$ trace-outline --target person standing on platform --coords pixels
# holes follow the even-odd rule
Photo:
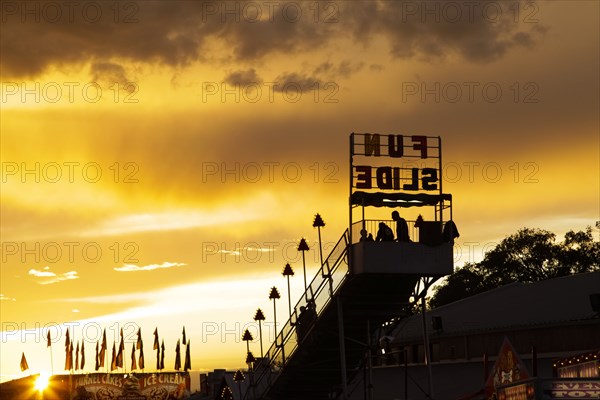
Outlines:
[[[392,211],[392,218],[396,223],[396,240],[399,242],[411,242],[408,231],[408,226],[406,220],[399,215],[398,211]]]

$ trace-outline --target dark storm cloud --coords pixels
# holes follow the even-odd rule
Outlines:
[[[465,2],[362,1],[340,2],[289,2],[148,1],[138,2],[50,2],[4,1],[2,5],[1,65],[3,77],[25,77],[40,74],[52,66],[60,68],[88,63],[122,63],[126,61],[174,66],[185,66],[192,62],[224,62],[251,63],[267,60],[273,54],[294,55],[302,54],[311,55],[316,50],[330,46],[337,40],[350,37],[367,47],[384,37],[394,58],[434,59],[457,54],[472,62],[488,62],[499,58],[516,46],[532,46],[542,30],[536,18],[536,2],[508,3],[493,1]],[[348,75],[357,65],[339,65],[336,72],[343,76]],[[521,14],[516,14],[515,4],[521,4]]]
[[[387,38],[390,44],[390,54],[396,58],[430,60],[458,54],[470,62],[490,62],[500,58],[511,49],[520,46],[530,47],[545,30],[540,20],[540,10],[536,2],[504,2],[490,1],[457,2],[445,1],[387,1],[362,3],[360,8],[349,6],[348,10],[354,23],[353,33],[356,40],[366,43],[375,35],[380,34]]]
[[[259,77],[254,68],[246,70],[241,70],[232,72],[225,77],[224,81],[228,84],[233,86],[237,85],[244,86],[252,84],[257,84],[262,82],[263,80]]]
[[[98,62],[91,65],[91,73],[94,81],[99,82],[117,83],[124,84],[128,81],[126,74],[125,68],[119,64]]]
[[[318,78],[312,76],[296,73],[285,73],[276,77],[275,81],[278,85],[274,86],[274,91],[279,92],[286,91],[291,88],[305,92],[310,91],[310,90],[323,85],[323,82]]]
[[[2,37],[1,44],[3,73],[7,75],[32,76],[42,72],[51,65],[59,66],[87,62],[107,63],[111,58],[121,58],[133,61],[162,63],[175,66],[182,65],[199,58],[203,37],[202,31],[218,30],[218,26],[209,25],[199,26],[193,12],[187,9],[195,3],[189,2],[187,7],[171,6],[170,2],[81,2],[51,3],[65,6],[54,13],[45,8],[43,2],[6,2],[2,4]],[[123,4],[136,5],[130,9],[119,9]],[[14,9],[7,7],[7,3],[14,5]],[[65,4],[75,4],[70,8],[66,8]]]
[[[349,60],[344,60],[336,66],[332,63],[328,61],[321,64],[314,69],[314,74],[319,75],[325,74],[331,76],[340,76],[345,78],[349,77],[355,73],[358,72],[364,68],[364,62],[354,63]]]
[[[59,11],[45,8],[43,2],[16,1],[2,3],[2,37],[0,48],[3,55],[1,63],[3,76],[34,76],[43,72],[50,66],[61,67],[65,65],[90,62],[106,63],[116,59],[145,63],[157,63],[172,66],[183,66],[195,61],[207,62],[232,57],[236,61],[252,61],[275,53],[307,51],[328,43],[327,34],[334,26],[322,24],[311,24],[295,17],[292,12],[281,14],[265,9],[260,12],[263,19],[258,19],[239,2],[191,1],[96,2],[75,2],[57,3]],[[219,54],[215,54],[206,48],[217,43],[220,47]],[[76,4],[66,9],[65,4]]]

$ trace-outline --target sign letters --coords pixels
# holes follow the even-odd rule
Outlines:
[[[406,136],[402,135],[367,134],[359,134],[353,144],[353,155],[372,158],[374,162],[369,164],[376,164],[374,158],[385,157],[392,159],[405,159],[409,162],[398,165],[353,165],[354,188],[364,190],[374,189],[396,191],[430,191],[439,190],[440,172],[440,150],[439,138],[430,137],[419,135]],[[426,163],[427,159],[432,159],[435,163]],[[415,166],[420,161],[422,166]],[[433,140],[438,143],[432,144]]]

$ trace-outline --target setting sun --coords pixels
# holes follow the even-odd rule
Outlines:
[[[35,389],[40,392],[42,392],[48,387],[50,378],[50,374],[46,372],[41,372],[36,380],[35,385]]]

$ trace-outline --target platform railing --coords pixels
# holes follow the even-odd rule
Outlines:
[[[392,220],[379,220],[370,219],[366,220],[355,221],[352,225],[352,240],[353,244],[359,242],[361,237],[361,230],[364,228],[367,232],[367,234],[372,234],[373,238],[376,238],[379,227],[379,223],[382,222],[392,229],[395,239],[396,237],[396,221]],[[409,238],[414,242],[418,242],[418,228],[414,226],[416,221],[412,221],[407,220],[408,229],[409,233]]]
[[[344,280],[348,273],[348,261],[349,233],[347,229],[340,238],[307,288],[294,308],[291,317],[277,334],[275,340],[263,357],[255,363],[252,380],[252,388],[248,389],[243,399],[259,399],[264,396],[284,369],[287,362],[297,349],[300,344],[297,329],[299,316],[298,311],[302,307],[314,306],[317,317],[307,322],[303,320],[302,334],[304,338],[308,335]]]

